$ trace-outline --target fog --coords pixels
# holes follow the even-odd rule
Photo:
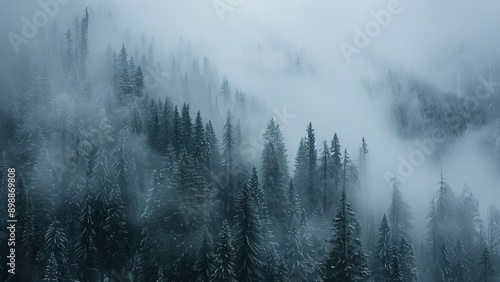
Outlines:
[[[217,67],[217,84],[212,93],[217,93],[223,76],[227,77],[231,86],[253,96],[262,108],[241,117],[250,132],[244,136],[250,141],[261,137],[271,116],[280,124],[288,154],[288,167],[293,176],[300,138],[306,135],[306,126],[311,121],[316,134],[316,147],[320,156],[323,141],[331,142],[334,133],[338,134],[342,148],[347,149],[353,162],[357,164],[361,138],[365,138],[368,145],[367,173],[360,192],[365,213],[373,209],[377,227],[383,213],[388,212],[392,187],[388,175],[399,172],[403,197],[407,200],[413,213],[411,238],[418,242],[424,239],[429,203],[436,193],[441,174],[458,196],[466,184],[479,201],[481,214],[485,219],[489,205],[500,206],[500,175],[499,116],[491,114],[498,105],[500,91],[494,90],[487,100],[479,100],[479,110],[488,109],[487,118],[479,123],[466,122],[467,129],[455,135],[441,132],[445,137],[442,143],[429,137],[431,129],[419,113],[410,113],[424,129],[416,134],[403,134],[396,124],[394,106],[399,101],[410,106],[413,98],[391,92],[389,76],[394,75],[402,82],[405,95],[414,94],[413,81],[421,82],[432,89],[432,94],[446,100],[448,95],[464,98],[474,94],[472,90],[482,83],[479,77],[495,82],[499,80],[500,39],[498,35],[500,2],[493,0],[480,1],[380,0],[366,2],[283,0],[268,1],[232,0],[161,0],[125,1],[73,0],[59,6],[59,10],[30,42],[20,44],[20,53],[8,38],[8,33],[22,34],[23,17],[31,18],[41,9],[37,1],[22,2],[4,1],[0,14],[0,52],[1,74],[7,81],[8,65],[14,64],[21,54],[34,54],[39,51],[51,25],[56,24],[61,35],[76,17],[82,18],[82,11],[88,6],[90,15],[88,76],[92,80],[100,80],[104,52],[108,44],[118,52],[124,43],[130,55],[146,53],[151,41],[157,59],[165,72],[173,54],[185,52],[178,57],[183,71],[190,68],[192,57],[207,58]],[[214,118],[220,143],[227,108],[210,116],[207,109],[193,102],[194,107],[200,107],[205,121]],[[417,155],[418,163],[411,163],[408,174],[401,177],[402,162],[411,161]],[[363,47],[356,43],[360,29],[364,33]],[[160,88],[157,95],[164,100],[170,93]],[[260,169],[260,146],[258,157],[249,161]],[[431,152],[427,154],[420,144],[427,144]],[[7,97],[7,90],[2,90],[0,97]],[[192,118],[199,108],[191,108]],[[368,26],[374,23],[378,27],[375,31]],[[375,21],[382,16],[382,24]]]
[[[399,156],[407,157],[413,150],[418,149],[413,141],[399,140],[389,122],[390,116],[387,98],[369,98],[360,83],[363,78],[375,81],[383,79],[390,70],[404,70],[426,80],[443,92],[460,90],[458,77],[472,79],[498,60],[500,53],[500,40],[495,35],[500,22],[497,13],[500,3],[491,0],[478,3],[462,1],[399,1],[402,12],[393,16],[390,21],[360,54],[353,54],[351,63],[347,62],[339,46],[343,41],[352,45],[356,27],[364,28],[367,23],[373,20],[371,13],[387,9],[388,1],[370,1],[370,3],[317,1],[313,4],[307,1],[241,1],[233,10],[222,12],[224,19],[220,19],[214,6],[217,1],[173,1],[150,0],[137,3],[130,1],[108,1],[118,26],[127,27],[133,35],[144,33],[155,38],[157,45],[173,48],[180,37],[192,42],[193,54],[207,55],[217,64],[220,74],[228,75],[232,83],[256,96],[273,108],[281,109],[285,106],[289,113],[296,116],[284,130],[291,165],[306,124],[311,121],[316,129],[318,141],[330,140],[336,131],[342,142],[352,154],[356,154],[362,137],[367,138],[370,150],[370,171],[373,182],[369,185],[374,191],[377,206],[387,205],[383,200],[390,192],[390,187],[384,183],[383,172],[397,170]],[[500,204],[500,196],[498,167],[480,148],[476,132],[471,132],[459,140],[441,162],[435,163],[428,158],[403,185],[404,193],[417,213],[422,209],[426,210],[429,199],[439,180],[440,168],[456,191],[460,191],[466,182],[478,197],[484,208],[491,204]],[[289,70],[296,56],[303,58],[303,68],[299,71]]]

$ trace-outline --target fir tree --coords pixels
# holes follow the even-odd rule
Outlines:
[[[392,188],[391,201],[389,209],[389,221],[391,225],[392,233],[392,243],[395,244],[400,241],[402,237],[407,237],[407,232],[410,226],[411,212],[409,206],[403,197],[401,192],[399,188],[400,184],[399,180],[396,178],[392,178]]]
[[[215,281],[228,282],[236,282],[235,265],[236,254],[232,244],[232,239],[230,229],[226,219],[224,220],[217,244],[217,248],[215,258],[215,269],[213,274],[213,278]]]
[[[332,141],[330,149],[332,158],[332,175],[334,194],[334,204],[336,207],[338,201],[341,189],[342,169],[342,165],[341,146],[337,134],[335,133]]]
[[[213,245],[212,238],[209,231],[206,226],[202,232],[203,232],[199,247],[197,252],[195,266],[194,264],[194,269],[197,273],[196,281],[203,282],[207,282],[212,281],[210,277],[213,277],[214,271],[214,260]]]
[[[67,245],[68,241],[59,221],[54,220],[49,226],[45,235],[44,247],[43,252],[43,261],[50,261],[50,257],[54,256],[56,263],[50,267],[55,269],[56,272],[60,274],[60,279],[62,279],[68,275],[67,269],[68,257]]]
[[[375,261],[373,269],[374,269],[374,278],[378,281],[387,281],[393,278],[391,274],[391,265],[392,261],[391,256],[391,248],[390,244],[391,240],[390,235],[390,230],[387,219],[385,213],[380,224],[378,231],[376,248],[375,249]]]
[[[414,282],[418,281],[418,274],[417,265],[412,248],[411,243],[407,241],[403,236],[400,241],[399,252],[399,262],[401,265],[401,270],[403,277],[403,281]]]
[[[223,148],[223,152],[222,156],[223,160],[224,174],[223,201],[224,217],[227,219],[230,215],[233,209],[234,195],[234,171],[233,171],[235,164],[235,154],[236,146],[233,126],[231,122],[231,116],[229,111],[227,117],[224,127],[223,140],[222,144]]]
[[[480,281],[488,282],[490,281],[494,281],[495,277],[495,271],[488,248],[484,248],[484,250],[482,253],[479,264],[480,268],[479,268],[480,273],[479,274]]]
[[[447,250],[446,245],[444,242],[441,244],[440,251],[440,259],[439,263],[440,277],[440,281],[453,281],[452,265],[451,260],[449,257],[448,251]]]
[[[306,203],[305,207],[308,214],[313,214],[315,207],[318,207],[319,199],[320,195],[317,190],[316,183],[317,159],[317,152],[316,148],[315,141],[316,140],[314,130],[311,123],[309,123],[306,130],[307,134],[304,145],[306,153],[307,165],[307,182]]]
[[[452,269],[453,277],[453,281],[460,282],[470,281],[469,280],[470,265],[467,259],[467,254],[462,243],[458,240],[454,251],[454,260]]]
[[[263,262],[265,257],[264,243],[264,239],[261,221],[259,217],[259,213],[257,203],[258,200],[252,191],[250,185],[245,185],[235,206],[235,237],[236,261],[235,266],[238,281],[262,281],[264,278],[264,266]]]
[[[346,198],[345,186],[342,192],[339,205],[336,216],[334,220],[334,238],[329,241],[332,247],[324,265],[323,274],[323,281],[341,282],[346,281],[364,281],[370,277],[370,272],[366,264],[366,256],[362,250],[360,239],[355,237],[355,224],[357,220]]]
[[[58,282],[62,281],[61,273],[58,270],[58,264],[55,258],[54,252],[51,252],[49,256],[49,257],[43,280],[41,281],[44,282]]]
[[[330,154],[330,150],[325,140],[323,143],[323,149],[320,156],[318,173],[319,179],[319,184],[321,188],[321,197],[322,211],[325,216],[330,216],[332,206],[334,202],[333,187],[333,168],[332,159]]]
[[[397,248],[393,248],[393,253],[391,259],[391,269],[390,280],[388,281],[395,282],[401,282],[405,281],[402,273],[401,266],[399,260],[398,250]]]

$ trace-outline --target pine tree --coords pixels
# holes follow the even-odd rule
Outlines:
[[[223,80],[223,81],[220,87],[220,94],[225,107],[228,108],[230,105],[230,88],[229,83],[226,77],[224,75]]]
[[[67,270],[68,256],[67,245],[68,241],[59,221],[54,220],[49,226],[45,235],[43,254],[43,261],[50,261],[50,257],[53,255],[57,263],[50,267],[55,267],[55,271],[60,274],[60,279],[62,279],[68,275]]]
[[[332,159],[332,172],[334,195],[334,205],[336,206],[338,201],[341,189],[342,169],[342,165],[341,146],[337,134],[335,133],[333,138],[331,142],[331,146],[330,148]]]
[[[392,178],[392,188],[391,201],[389,209],[389,221],[391,226],[392,232],[392,243],[395,244],[400,241],[402,237],[407,237],[407,232],[410,226],[411,212],[409,206],[403,197],[399,188],[400,184],[399,180],[396,178]]]
[[[215,258],[215,269],[213,274],[213,278],[215,281],[228,282],[236,282],[235,265],[236,254],[232,244],[232,239],[230,229],[227,220],[224,220],[217,244],[217,248]]]
[[[294,182],[297,188],[298,193],[303,204],[305,204],[306,195],[307,187],[307,174],[308,170],[307,163],[307,159],[304,141],[304,138],[301,138],[297,152],[295,160],[295,167]]]
[[[152,99],[149,106],[149,110],[148,117],[146,127],[147,128],[148,142],[151,147],[156,149],[159,147],[157,141],[159,137],[160,127],[160,123],[158,109],[156,102]]]
[[[489,253],[491,257],[493,262],[500,261],[500,211],[495,205],[491,205],[488,207],[487,218],[487,223],[486,234],[487,232],[486,238],[489,249]]]
[[[80,63],[79,62],[80,67],[80,76],[83,78],[87,77],[86,76],[86,60],[88,56],[89,52],[88,47],[88,38],[89,18],[88,10],[86,7],[84,17],[82,18],[81,25],[81,30],[80,49],[79,47],[80,55],[79,57]]]
[[[229,111],[227,117],[224,127],[223,140],[222,144],[223,148],[223,152],[222,156],[223,162],[224,174],[223,201],[224,216],[226,219],[232,214],[234,198],[234,173],[233,169],[235,165],[235,154],[236,146],[233,126],[231,122],[231,116]]]
[[[441,245],[440,250],[440,261],[439,265],[440,275],[440,281],[453,281],[452,265],[446,246],[447,245],[443,242]]]
[[[110,274],[113,270],[118,271],[123,267],[123,262],[126,261],[130,254],[129,245],[129,237],[125,212],[119,188],[115,185],[112,189],[110,199],[107,205],[107,213],[103,228],[104,241],[104,266]]]
[[[268,209],[270,217],[276,225],[274,229],[279,233],[283,233],[286,229],[285,225],[286,211],[285,205],[286,201],[285,190],[286,184],[282,169],[280,166],[278,157],[275,146],[271,141],[265,144],[262,154],[262,174],[263,182],[262,187],[266,200],[266,205]]]
[[[304,280],[309,274],[307,258],[304,248],[310,247],[303,241],[309,239],[304,236],[306,226],[304,226],[301,216],[301,209],[294,186],[292,179],[289,184],[288,195],[288,213],[289,221],[284,248],[284,260],[288,273],[286,277],[290,279],[293,277],[300,277]]]
[[[393,249],[393,253],[391,257],[391,267],[390,280],[387,281],[396,282],[401,282],[405,281],[402,273],[401,266],[399,260],[398,249],[394,247]]]
[[[452,270],[453,274],[453,281],[460,282],[462,282],[469,281],[469,277],[470,267],[469,261],[467,259],[467,253],[464,248],[463,244],[459,241],[457,241],[454,252],[454,261]]]
[[[401,265],[401,269],[404,281],[413,282],[418,281],[418,272],[417,265],[411,243],[407,241],[403,236],[400,241],[399,252],[399,261]]]
[[[370,277],[370,272],[366,264],[366,256],[362,250],[360,239],[354,236],[355,230],[354,226],[357,220],[353,212],[349,203],[347,203],[346,197],[345,186],[344,186],[337,212],[334,222],[334,238],[330,242],[332,247],[324,265],[323,274],[323,281],[341,282],[360,281],[364,281]]]
[[[141,66],[138,66],[136,71],[134,75],[134,89],[136,96],[141,97],[145,88],[144,74],[143,73]]]
[[[202,118],[199,111],[195,119],[193,138],[192,155],[194,163],[198,173],[203,177],[204,182],[209,181],[209,170],[211,166],[211,152],[209,142],[207,139],[207,135],[205,131]]]
[[[83,197],[82,210],[80,221],[81,232],[76,249],[76,254],[79,268],[78,275],[79,279],[84,282],[95,282],[98,276],[97,259],[97,252],[96,243],[97,235],[95,229],[95,224],[93,221],[93,201],[88,183],[85,189],[85,193]]]
[[[367,169],[366,165],[367,161],[367,156],[369,152],[367,144],[364,137],[363,136],[361,145],[359,149],[359,165],[361,177],[364,180],[362,181],[366,181],[367,173]]]
[[[58,270],[58,264],[55,258],[54,252],[50,252],[49,258],[45,272],[42,282],[60,282],[62,278],[61,274]]]
[[[257,199],[251,189],[250,185],[245,185],[242,190],[235,207],[235,238],[236,260],[235,267],[238,281],[262,281],[264,278],[264,266],[263,262],[265,258],[264,241],[262,226],[257,205]]]
[[[184,149],[188,151],[191,151],[193,128],[192,122],[189,111],[189,106],[188,104],[184,104],[182,108],[181,117],[180,142],[181,146],[181,150]]]
[[[128,55],[126,49],[123,44],[120,53],[118,57],[118,64],[119,68],[118,73],[119,73],[118,78],[118,96],[121,102],[124,102],[128,97],[128,96],[132,91],[132,85],[131,76],[129,72],[129,66]]]
[[[203,232],[198,251],[197,252],[196,261],[193,269],[197,272],[197,276],[196,281],[201,282],[207,282],[212,281],[210,277],[213,277],[214,271],[214,260],[213,245],[212,238],[209,231],[206,226],[202,232]]]
[[[391,261],[392,263],[391,254],[391,249],[390,242],[391,244],[390,231],[390,227],[389,227],[386,215],[384,214],[380,225],[378,231],[377,242],[375,250],[375,261],[373,269],[374,269],[374,278],[378,281],[387,281],[393,278],[391,275]]]
[[[219,146],[218,140],[216,135],[211,121],[209,121],[206,126],[206,135],[207,135],[206,139],[208,143],[210,151],[211,160],[210,165],[210,171],[214,174],[212,175],[217,175],[219,171],[221,163],[220,149]]]
[[[323,143],[323,150],[322,150],[319,162],[319,168],[318,172],[319,184],[321,188],[321,195],[322,211],[325,216],[330,216],[332,206],[334,202],[333,187],[333,166],[329,148],[325,140]]]
[[[128,122],[127,129],[132,133],[138,135],[143,134],[145,131],[140,113],[136,107],[135,107],[131,110]]]
[[[317,152],[316,148],[315,141],[316,140],[314,130],[311,123],[309,123],[306,130],[307,134],[304,145],[306,153],[307,163],[307,182],[306,203],[305,208],[310,216],[314,211],[315,207],[319,207],[318,206],[320,195],[317,190],[316,183],[317,159]]]
[[[480,268],[480,272],[479,276],[480,280],[485,282],[494,281],[495,276],[495,272],[489,251],[486,247],[481,256],[480,262],[479,264]]]

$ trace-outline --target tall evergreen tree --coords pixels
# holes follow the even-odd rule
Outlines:
[[[395,244],[400,241],[402,237],[407,237],[407,232],[410,226],[411,212],[409,206],[403,197],[401,192],[399,188],[400,184],[399,180],[396,178],[392,178],[392,189],[391,200],[389,210],[389,221],[391,225],[392,233],[392,244]]]
[[[390,280],[386,280],[388,281],[395,282],[401,282],[405,281],[403,276],[399,259],[398,250],[395,246],[391,257],[391,267]]]
[[[316,139],[312,123],[309,123],[306,130],[307,134],[304,145],[306,153],[307,163],[307,182],[306,203],[305,207],[308,214],[312,214],[318,206],[319,202],[320,194],[317,190],[316,179],[317,164],[317,160]]]
[[[451,260],[448,253],[445,242],[442,242],[440,249],[440,259],[439,263],[440,277],[440,281],[453,281],[452,264]]]
[[[236,282],[235,263],[236,255],[235,250],[233,246],[231,232],[227,220],[224,220],[220,234],[218,239],[217,246],[215,261],[215,269],[213,274],[213,278],[215,281],[228,282]]]
[[[196,281],[203,282],[210,282],[214,274],[214,261],[213,244],[211,234],[206,226],[202,231],[202,235],[199,247],[197,252],[196,261],[193,269],[197,272],[197,276]]]
[[[264,277],[264,258],[265,260],[264,238],[261,221],[259,217],[258,204],[258,199],[252,191],[250,185],[245,185],[242,190],[235,207],[235,235],[236,263],[235,262],[237,278],[238,281],[263,281]]]
[[[480,281],[488,282],[493,281],[495,281],[495,271],[488,248],[485,248],[483,252],[482,253],[479,264],[480,268],[480,272],[479,275]]]
[[[385,213],[378,230],[377,241],[375,252],[375,260],[373,270],[373,274],[376,281],[388,281],[394,278],[391,274],[391,266],[392,260],[391,247],[390,228]]]
[[[407,241],[403,236],[400,241],[399,252],[399,261],[401,265],[401,269],[404,281],[413,282],[418,281],[418,272],[417,265],[412,247],[411,243]]]
[[[336,206],[339,198],[341,189],[342,169],[342,165],[341,146],[337,134],[335,133],[331,143],[330,149],[332,158],[332,175],[334,194],[334,205]]]
[[[355,224],[357,220],[346,198],[345,186],[344,187],[337,210],[336,216],[334,220],[334,238],[330,241],[332,248],[325,262],[323,272],[323,281],[341,282],[346,281],[364,281],[370,277],[370,272],[366,264],[366,256],[363,252],[360,239],[355,236]]]
[[[457,241],[454,252],[453,266],[452,269],[453,277],[453,281],[462,282],[469,281],[470,266],[469,262],[467,258],[467,253],[464,248],[463,244],[459,241]]]
[[[235,139],[233,126],[231,120],[231,115],[229,111],[228,113],[224,127],[223,140],[222,138],[223,153],[222,155],[224,172],[223,203],[223,212],[226,219],[231,215],[234,205],[234,190],[235,186],[234,179],[234,170],[236,159],[235,160],[236,147],[236,143]]]

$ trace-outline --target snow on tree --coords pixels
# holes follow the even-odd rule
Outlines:
[[[374,260],[373,273],[374,278],[378,281],[386,281],[393,278],[391,275],[391,265],[392,261],[391,246],[391,242],[390,229],[386,215],[384,214],[380,225],[378,229],[377,242],[375,249],[375,256]]]
[[[355,236],[355,225],[357,220],[351,208],[351,206],[347,201],[345,189],[345,185],[341,196],[340,201],[334,221],[334,234],[333,239],[329,241],[332,247],[327,257],[323,267],[323,281],[341,282],[344,281],[364,281],[370,277],[370,272],[366,263],[366,256],[362,249],[362,244],[360,239]]]
[[[389,210],[389,217],[388,217],[392,232],[391,234],[392,244],[395,244],[400,241],[402,237],[407,237],[407,233],[411,225],[410,220],[412,216],[409,205],[403,197],[399,187],[400,187],[400,181],[396,178],[392,178],[392,189],[391,200]]]
[[[452,271],[453,275],[453,281],[461,282],[470,281],[470,264],[467,258],[468,256],[463,244],[458,240],[454,250],[453,261]]]
[[[258,204],[258,198],[256,198],[251,186],[245,184],[235,205],[235,212],[234,241],[236,252],[236,256],[235,267],[238,281],[262,281],[264,278],[265,244],[262,223],[259,217]]]
[[[445,242],[442,242],[440,249],[439,272],[440,270],[440,281],[453,281],[452,264],[451,260],[448,253]]]
[[[414,282],[418,282],[418,273],[417,264],[411,243],[407,241],[403,236],[400,241],[399,250],[399,262],[401,265],[401,270],[403,277],[403,281]]]
[[[402,273],[401,266],[399,259],[398,249],[394,246],[393,251],[391,258],[391,267],[390,280],[388,281],[395,282],[401,282],[405,281]],[[388,280],[384,280],[382,281],[386,281]]]
[[[202,235],[200,243],[198,249],[194,266],[194,270],[197,272],[197,276],[196,281],[201,282],[209,282],[213,276],[214,272],[214,262],[213,243],[211,235],[207,227],[205,226],[202,231]]]
[[[224,220],[223,222],[221,231],[219,235],[215,257],[215,269],[213,273],[213,278],[215,281],[228,282],[237,282],[236,278],[235,265],[236,254],[235,250],[233,246],[233,241],[230,229],[227,220]]]

